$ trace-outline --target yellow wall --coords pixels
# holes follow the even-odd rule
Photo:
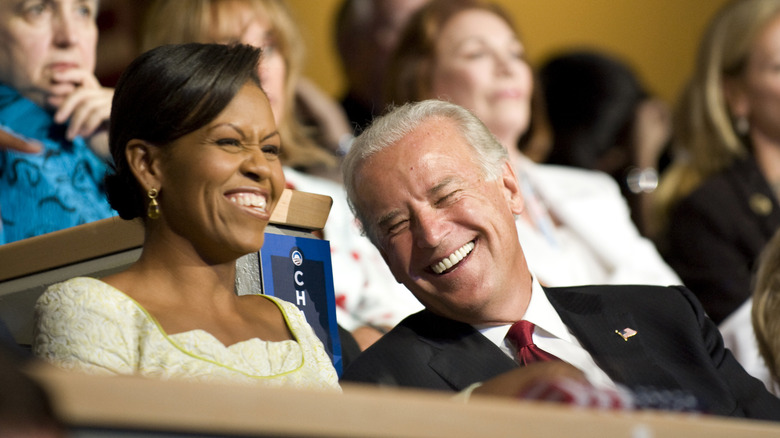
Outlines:
[[[647,87],[669,101],[673,101],[692,69],[697,44],[706,23],[717,9],[728,0],[496,0],[512,13],[522,34],[532,64],[539,62],[554,51],[573,46],[587,46],[607,49],[621,56],[636,68]],[[287,0],[301,25],[307,49],[307,63],[305,73],[332,95],[339,96],[343,89],[343,81],[333,38],[333,17],[341,0]]]

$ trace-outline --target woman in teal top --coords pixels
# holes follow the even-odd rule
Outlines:
[[[1,244],[108,217],[115,214],[106,201],[102,183],[107,168],[99,155],[108,155],[104,127],[109,115],[113,90],[101,87],[94,75],[97,29],[95,22],[97,0],[65,0],[54,2],[12,0],[0,2],[0,129],[37,142],[41,146],[38,154],[0,148],[0,215],[2,219]],[[92,149],[104,151],[96,154]]]
[[[0,150],[0,212],[2,216],[3,233],[0,237],[0,243],[6,243],[101,219],[115,215],[106,199],[102,181],[106,172],[106,164],[87,145],[82,137],[77,137],[70,141],[65,136],[65,126],[55,124],[50,114],[8,86],[0,85],[0,125],[18,135],[38,140],[43,146],[43,152],[32,154],[9,150]]]

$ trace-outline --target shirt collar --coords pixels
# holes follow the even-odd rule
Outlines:
[[[557,338],[569,342],[572,340],[570,332],[563,322],[555,309],[549,301],[544,290],[534,275],[532,275],[532,292],[530,301],[527,309],[522,319],[533,323],[537,326],[536,334],[539,335]],[[474,328],[500,346],[511,325],[511,324],[500,326],[492,326],[474,325]]]
[[[536,276],[533,276],[532,283],[532,293],[528,308],[522,319],[526,320],[535,324],[538,328],[543,330],[552,336],[567,341],[571,341],[570,333],[557,312],[550,302],[544,290],[536,278]]]

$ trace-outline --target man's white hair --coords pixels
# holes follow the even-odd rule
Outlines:
[[[364,233],[376,244],[375,234],[368,220],[368,212],[364,211],[357,197],[356,176],[363,163],[375,154],[398,143],[401,139],[410,134],[424,122],[435,118],[449,120],[455,125],[461,135],[474,152],[475,161],[481,168],[486,180],[493,180],[502,176],[503,166],[508,160],[508,153],[489,130],[473,113],[462,107],[445,101],[433,99],[405,104],[390,110],[387,114],[376,118],[371,125],[356,138],[342,164],[345,187],[350,207],[363,227]]]

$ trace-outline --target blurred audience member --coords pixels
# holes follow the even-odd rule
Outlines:
[[[347,89],[341,103],[357,134],[372,120],[375,115],[381,114],[385,106],[385,96],[386,72],[390,56],[408,18],[428,0],[344,0],[337,13],[336,22],[336,37],[337,47],[347,84]]]
[[[311,174],[332,177],[338,171],[338,161],[336,157],[312,141],[295,116],[295,89],[300,76],[304,55],[298,28],[284,2],[279,0],[194,0],[183,2],[176,0],[156,0],[149,5],[141,34],[142,52],[161,45],[191,42],[242,43],[262,48],[264,52],[260,68],[261,81],[271,103],[275,118],[285,145],[281,158],[284,166]]]
[[[134,58],[138,56],[140,43],[139,38],[141,23],[150,0],[101,0],[97,21],[100,36],[97,46],[97,63],[95,73],[102,84],[113,87],[124,69]]]
[[[522,192],[527,206],[516,222],[520,238],[533,272],[544,285],[559,285],[614,283],[679,284],[679,279],[660,257],[652,242],[641,237],[630,218],[630,212],[615,182],[604,173],[562,166],[538,165],[523,155],[518,148],[518,142],[529,126],[533,81],[531,69],[525,59],[525,48],[508,14],[497,5],[474,0],[432,0],[411,17],[400,40],[389,69],[389,100],[396,104],[438,98],[463,106],[480,118],[508,151],[512,165],[516,168]]]
[[[762,253],[758,267],[756,283],[752,297],[752,325],[760,354],[763,359],[765,367],[771,377],[770,389],[776,395],[780,395],[780,232],[777,232],[765,247]]]
[[[695,72],[676,111],[674,138],[677,156],[663,177],[657,197],[662,203],[661,212],[669,212],[660,246],[667,260],[686,284],[698,297],[713,320],[718,324],[740,307],[751,294],[751,278],[758,255],[780,225],[780,129],[780,113],[775,108],[780,102],[774,75],[776,61],[780,55],[780,0],[739,0],[727,3],[712,19],[700,43]]]
[[[94,75],[97,36],[96,17],[98,0],[27,1],[19,0],[1,0],[0,5],[0,129],[3,133],[2,145],[11,148],[0,148],[0,205],[3,227],[0,243],[10,242],[112,216],[114,212],[107,203],[102,183],[106,168],[102,158],[107,156],[106,122],[109,116],[113,90],[102,87]],[[33,148],[9,140],[9,134],[26,140]]]
[[[538,75],[546,109],[546,115],[552,130],[552,146],[546,162],[601,171],[610,175],[616,180],[629,204],[632,218],[638,229],[647,237],[653,237],[653,193],[657,186],[662,156],[667,149],[671,134],[671,119],[669,107],[661,100],[650,95],[630,66],[619,59],[604,52],[585,50],[575,50],[561,53],[546,60],[539,69]]]
[[[544,98],[540,87],[533,87],[531,102],[531,116],[528,129],[520,138],[518,147],[524,156],[537,163],[543,163],[546,161],[552,146],[552,130],[549,123],[544,102]]]
[[[717,326],[723,338],[724,346],[729,349],[737,360],[750,375],[762,381],[767,389],[775,395],[780,395],[779,389],[768,369],[767,363],[760,353],[753,324],[751,320],[751,315],[753,304],[753,300],[749,298]]]

